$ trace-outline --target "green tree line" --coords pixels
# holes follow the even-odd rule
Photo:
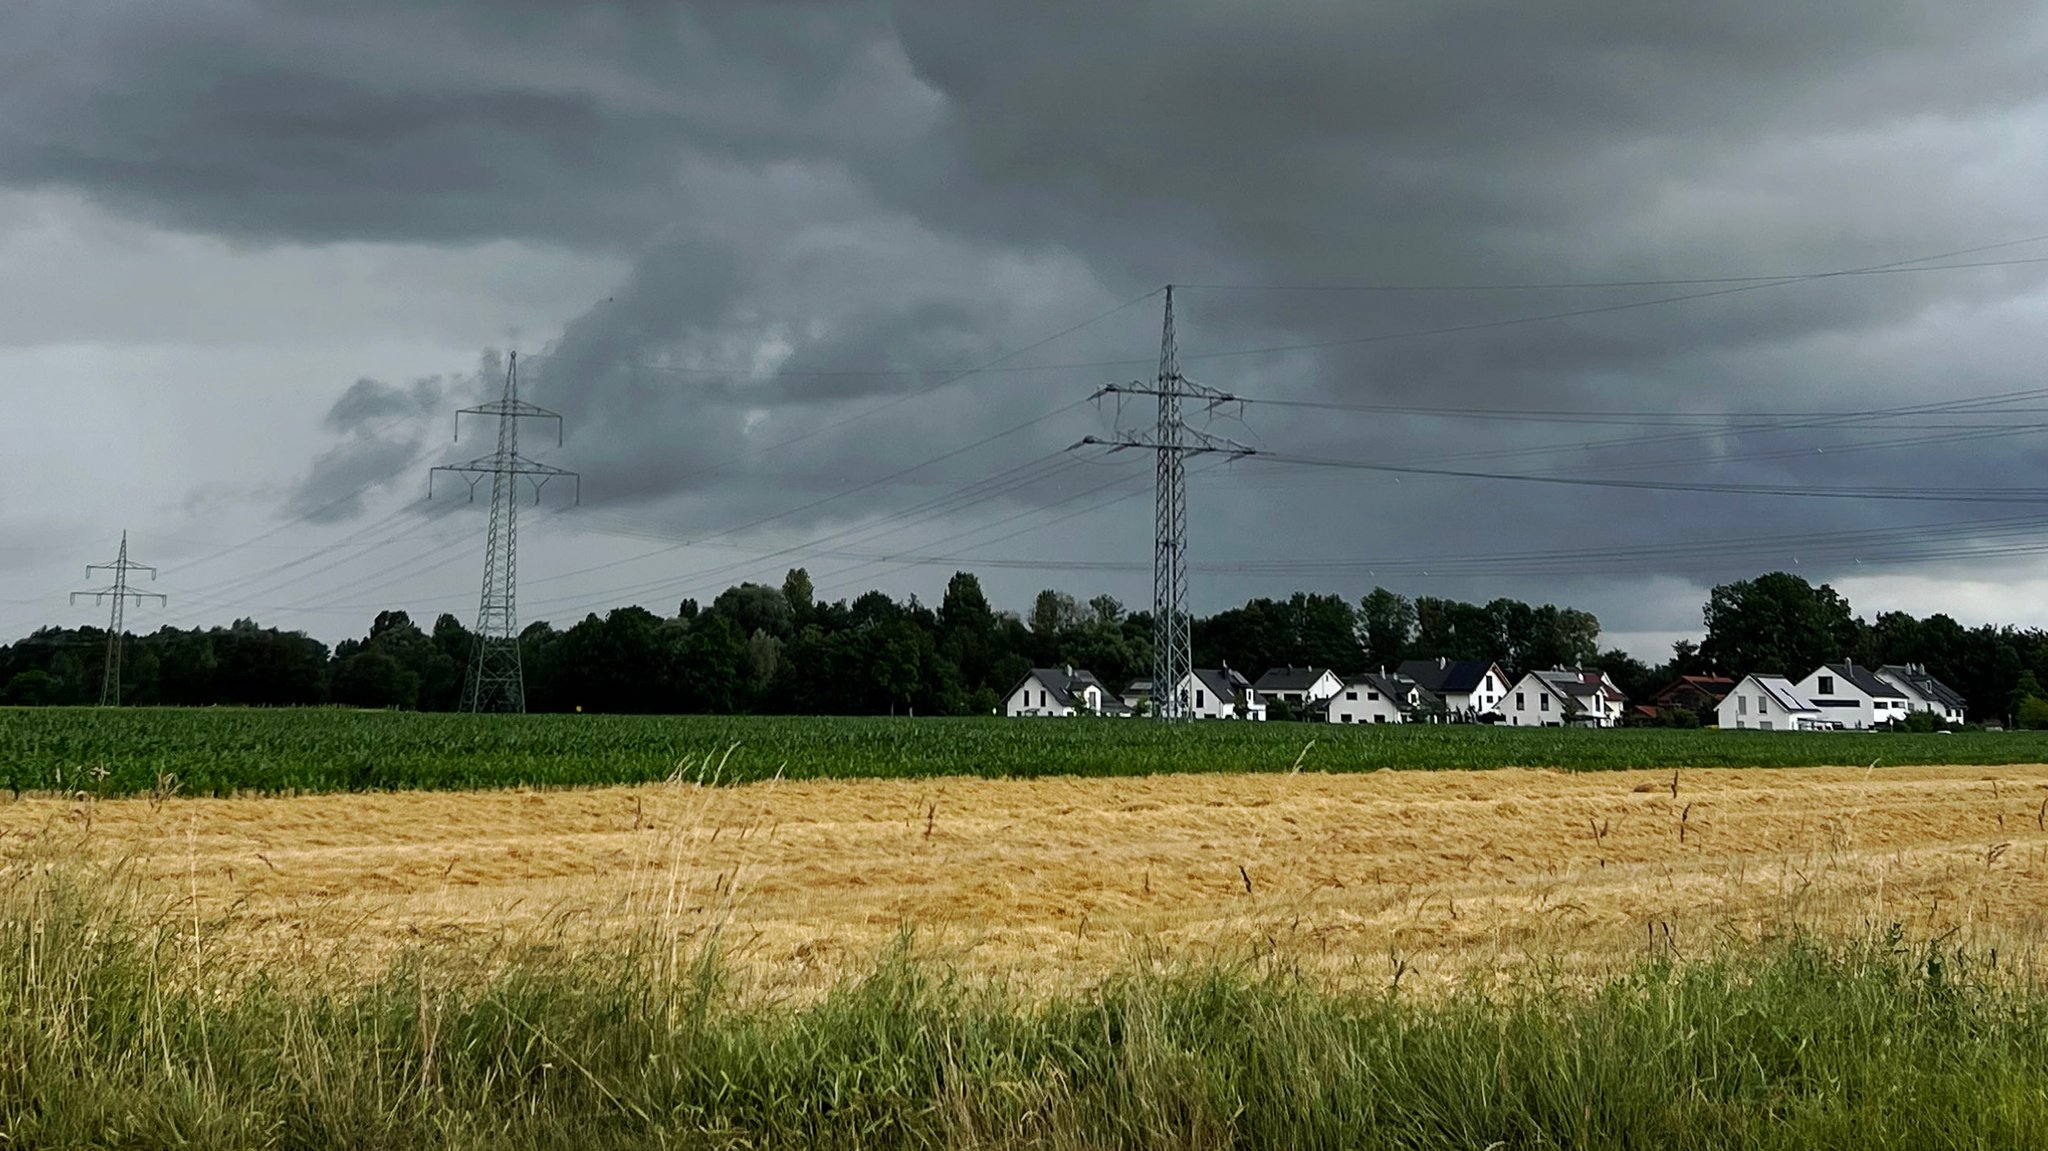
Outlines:
[[[588,616],[566,628],[536,621],[520,637],[531,710],[627,713],[967,714],[991,711],[1032,666],[1084,666],[1115,688],[1150,674],[1152,619],[1103,594],[1083,601],[1058,589],[1042,591],[1023,614],[994,609],[974,574],[955,573],[936,608],[873,591],[849,600],[819,602],[804,569],[792,569],[780,586],[742,582],[703,605],[688,599],[666,616],[636,605]],[[1823,662],[1919,663],[1966,695],[1979,718],[2009,718],[2048,693],[2048,632],[2005,626],[1963,627],[1950,617],[1888,612],[1863,621],[1834,589],[1783,572],[1715,587],[1703,609],[1704,639],[1677,643],[1671,658],[1653,667],[1617,649],[1601,649],[1599,620],[1584,610],[1501,598],[1482,604],[1375,589],[1356,599],[1322,592],[1260,599],[1191,622],[1198,664],[1227,664],[1254,679],[1270,666],[1314,664],[1347,673],[1389,667],[1410,658],[1498,659],[1510,675],[1552,666],[1600,667],[1633,699],[1643,699],[1678,674],[1772,672],[1798,677]],[[459,699],[473,638],[460,619],[445,613],[425,629],[402,610],[378,613],[365,636],[334,645],[244,619],[225,627],[160,630],[126,638],[122,699],[138,705],[340,705],[452,711]],[[102,629],[45,628],[0,650],[0,702],[19,705],[91,703],[98,698],[106,636]]]

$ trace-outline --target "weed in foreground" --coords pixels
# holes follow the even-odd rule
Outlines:
[[[2048,1000],[2033,976],[1934,945],[1906,946],[1897,932],[1843,947],[1793,939],[1693,964],[1651,963],[1590,993],[1534,980],[1507,991],[1420,1003],[1398,994],[1331,995],[1283,971],[1246,967],[1121,976],[1086,992],[1029,1001],[951,979],[900,950],[805,1006],[746,1003],[727,991],[712,947],[681,967],[632,947],[516,955],[486,971],[448,967],[421,953],[372,982],[321,988],[283,981],[211,980],[173,921],[141,922],[56,873],[17,884],[0,913],[0,1129],[9,1145],[344,1148],[717,1146],[828,1147],[1942,1148],[2048,1144]]]

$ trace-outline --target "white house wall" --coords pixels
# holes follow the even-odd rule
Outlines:
[[[1566,701],[1533,675],[1528,675],[1510,687],[1498,708],[1507,724],[1511,726],[1562,726],[1566,721]]]
[[[1061,705],[1052,692],[1034,676],[1027,679],[1006,701],[1006,714],[1010,717],[1028,717],[1035,716],[1058,717],[1073,716],[1073,708]]]
[[[1472,693],[1464,698],[1463,706],[1481,714],[1498,709],[1507,695],[1509,685],[1504,674],[1496,666],[1488,671]]]
[[[1817,710],[1789,710],[1751,677],[1746,678],[1717,705],[1717,724],[1723,730],[1749,730],[1794,731],[1807,729],[1809,725],[1823,718],[1823,713]]]
[[[1398,702],[1368,685],[1361,684],[1346,686],[1329,699],[1328,720],[1333,723],[1369,724],[1378,723],[1400,723],[1406,720]]]
[[[1823,668],[1811,674],[1797,684],[1797,689],[1802,697],[1814,704],[1823,718],[1850,729],[1866,729],[1904,717],[1907,710],[1907,701],[1903,699],[1874,699],[1847,678]],[[1830,679],[1833,691],[1821,691],[1822,679]]]

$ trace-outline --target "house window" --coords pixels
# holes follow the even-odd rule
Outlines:
[[[1515,706],[1518,711],[1526,710],[1525,693],[1518,691],[1515,695]]]
[[[1539,710],[1545,712],[1549,712],[1550,697],[1546,694],[1539,693]]]
[[[1749,698],[1738,696],[1738,714],[1745,715],[1748,713],[1747,703]]]
[[[1047,705],[1047,692],[1044,690],[1040,690],[1039,695],[1039,706],[1042,708]]]
[[[1376,714],[1373,718],[1373,723],[1386,723],[1386,717],[1381,714]]]
[[[1823,675],[1818,678],[1818,686],[1819,694],[1826,695],[1833,695],[1835,691],[1834,676]]]
[[[1348,724],[1355,722],[1355,718],[1348,713],[1343,716],[1343,722]]]
[[[1195,699],[1194,704],[1195,708],[1200,709],[1206,706],[1205,701],[1205,694],[1203,690],[1197,689],[1195,693]]]
[[[1771,721],[1766,720],[1764,721],[1760,721],[1759,728],[1762,730],[1768,731],[1773,730],[1773,725]]]
[[[1380,696],[1377,691],[1368,691],[1367,696],[1368,700],[1375,701],[1379,700]]]
[[[1355,691],[1347,691],[1345,697],[1347,701],[1356,701],[1358,698],[1358,693]]]
[[[1769,713],[1768,697],[1764,695],[1757,696],[1758,710],[1758,714],[1762,715]]]

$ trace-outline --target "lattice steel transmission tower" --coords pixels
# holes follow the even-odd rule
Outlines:
[[[156,568],[131,562],[128,557],[127,538],[124,530],[116,560],[111,563],[86,565],[86,579],[91,580],[97,571],[112,571],[113,583],[105,588],[70,593],[71,602],[75,603],[82,597],[91,597],[95,604],[111,600],[107,648],[99,706],[119,706],[125,625],[125,605],[132,598],[139,606],[145,598],[167,603],[165,595],[134,590],[129,587],[128,573],[139,571],[147,572],[153,581],[156,577]]]
[[[1156,384],[1107,385],[1095,395],[1149,395],[1157,397],[1156,427],[1149,433],[1119,430],[1110,438],[1086,437],[1078,444],[1153,451],[1156,455],[1152,694],[1154,717],[1169,723],[1192,718],[1186,689],[1193,667],[1188,598],[1187,543],[1188,511],[1185,460],[1188,455],[1221,454],[1234,459],[1257,454],[1251,447],[1187,427],[1182,402],[1188,399],[1207,409],[1236,400],[1235,396],[1185,379],[1178,366],[1172,285],[1166,286],[1160,360]]]
[[[435,472],[447,471],[464,475],[473,502],[478,484],[487,476],[491,479],[491,504],[480,600],[471,661],[460,705],[465,712],[524,712],[523,673],[516,608],[517,568],[517,480],[523,476],[533,482],[535,503],[539,503],[540,489],[553,477],[569,477],[575,480],[580,505],[580,474],[536,462],[518,453],[518,422],[524,418],[553,419],[557,424],[559,446],[563,440],[561,415],[518,399],[517,352],[509,357],[501,399],[457,411],[455,439],[459,442],[461,414],[498,417],[497,449],[492,454],[460,464],[430,468],[429,499]]]

